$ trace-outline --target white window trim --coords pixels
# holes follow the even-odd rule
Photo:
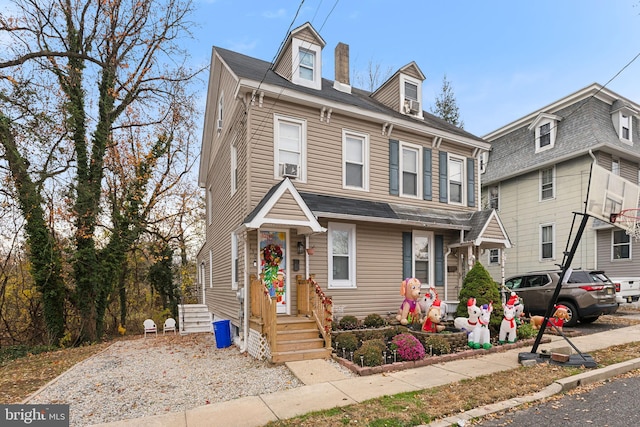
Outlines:
[[[327,251],[328,255],[328,289],[353,289],[357,288],[356,283],[356,228],[355,224],[329,222],[327,235],[328,243]],[[350,276],[348,280],[333,280],[333,273],[332,232],[335,230],[346,231],[349,233],[349,268]]]
[[[448,204],[464,206],[467,202],[467,181],[466,158],[462,156],[455,155],[448,152],[447,165],[447,190]],[[461,201],[457,202],[451,201],[451,197],[450,184],[449,174],[451,169],[450,164],[452,160],[459,161],[461,162],[461,172],[462,176],[461,179]]]
[[[539,202],[543,202],[556,199],[556,168],[554,165],[550,168],[539,169],[539,181],[538,185],[539,191]],[[549,170],[547,169],[552,169],[552,196],[548,198],[543,198],[543,171]]]
[[[216,125],[216,129],[218,133],[222,133],[221,132],[223,126],[224,114],[223,116],[224,108],[224,91],[222,91],[219,98],[218,103],[217,118]]]
[[[487,264],[489,265],[500,265],[501,263],[501,249],[499,248],[492,248],[487,251],[488,256],[487,260]],[[491,252],[494,251],[498,251],[498,260],[497,262],[493,262],[492,259]]]
[[[630,144],[633,142],[633,130],[632,126],[633,122],[633,115],[626,112],[620,111],[618,115],[619,115],[619,139],[623,142]],[[623,115],[627,117],[628,128],[629,132],[629,138],[623,138],[623,127],[625,119],[624,120]]]
[[[315,89],[321,89],[321,72],[322,68],[321,53],[322,47],[296,38],[292,39],[292,82],[295,84]],[[313,52],[315,57],[315,60],[313,72],[313,81],[301,78],[299,75],[300,49],[302,49]]]
[[[616,158],[613,158],[612,160],[611,171],[612,174],[618,176],[620,176],[620,160]]]
[[[208,225],[210,226],[212,225],[213,217],[213,191],[212,186],[209,186],[207,192],[207,211]]]
[[[529,131],[534,130],[535,140],[535,153],[543,152],[553,148],[555,145],[557,130],[558,125],[562,117],[546,113],[541,113],[528,127]],[[540,127],[548,123],[550,126],[550,143],[546,146],[540,148]]]
[[[404,114],[408,114],[416,117],[423,118],[422,87],[422,81],[416,79],[404,74],[400,74],[400,112]],[[417,100],[420,104],[417,114],[411,114],[405,111],[405,81],[413,84],[417,86]]]
[[[400,197],[416,199],[422,199],[423,189],[422,191],[423,178],[422,180],[423,173],[422,156],[422,146],[408,143],[400,141],[399,158],[399,193]],[[404,194],[403,187],[403,173],[404,169],[403,160],[403,149],[408,149],[417,151],[417,176],[416,195]]]
[[[213,254],[211,248],[209,251],[209,288],[213,288]]]
[[[633,245],[631,243],[632,239],[631,236],[628,236],[629,240],[627,243],[614,244],[614,236],[616,231],[620,231],[620,232],[624,233],[624,231],[620,229],[615,228],[611,230],[611,262],[627,262],[633,259],[632,249]],[[614,258],[614,248],[617,246],[622,246],[627,244],[629,248],[629,258]]]
[[[300,126],[301,138],[300,157],[300,161],[297,181],[302,182],[306,182],[306,162],[307,140],[307,124],[306,120],[296,119],[291,117],[275,114],[274,115],[274,168],[273,170],[275,179],[281,179],[282,177],[279,170],[279,122],[289,122]]]
[[[416,237],[424,237],[428,239],[429,245],[429,255],[428,260],[429,266],[428,279],[428,283],[421,283],[421,288],[428,288],[432,283],[435,287],[435,264],[434,237],[434,233],[420,230],[413,230],[412,235],[412,275],[414,278],[416,274],[415,269],[415,264],[416,260],[415,255],[415,241]]]
[[[343,159],[342,164],[342,178],[343,188],[364,191],[369,191],[369,134],[343,129],[342,134],[343,145],[342,156]],[[363,187],[349,186],[346,182],[346,165],[347,137],[351,137],[357,139],[361,139],[363,143]]]
[[[487,204],[489,209],[494,209],[499,212],[501,202],[500,193],[501,189],[499,184],[497,185],[489,185],[487,188]],[[493,187],[497,188],[497,207],[493,208],[491,205],[491,201],[492,199],[491,195],[491,191]]]
[[[539,225],[539,261],[542,262],[554,261],[556,258],[556,232],[555,223],[545,223]],[[551,258],[543,258],[543,228],[550,227],[552,228],[552,242],[551,240],[552,248],[552,254]]]
[[[234,143],[231,146],[231,173],[230,177],[231,181],[231,194],[232,196],[236,193],[237,189],[237,178],[238,180],[237,171],[238,166],[237,157],[237,148]]]
[[[238,236],[233,231],[231,234],[231,284],[232,282],[231,290],[238,290],[238,283],[237,276],[239,272],[237,271],[238,267],[238,245],[239,241]]]

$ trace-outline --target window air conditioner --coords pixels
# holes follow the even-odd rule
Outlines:
[[[281,171],[282,176],[286,177],[290,177],[297,178],[298,176],[298,165],[296,164],[292,164],[286,163],[281,165],[282,170]]]
[[[415,113],[419,113],[420,111],[420,102],[416,100],[409,100],[409,108],[410,112]]]

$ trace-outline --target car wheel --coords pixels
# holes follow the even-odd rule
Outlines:
[[[564,322],[564,326],[572,327],[576,325],[578,322],[578,313],[576,308],[574,304],[570,302],[561,302],[558,304],[561,304],[567,307],[567,311],[569,316],[569,319]]]
[[[579,323],[588,324],[595,322],[599,317],[600,316],[597,316],[593,317],[589,317],[581,318]]]

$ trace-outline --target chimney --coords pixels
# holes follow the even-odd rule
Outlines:
[[[341,42],[335,47],[335,72],[334,89],[351,94],[351,89],[349,77],[349,46]]]

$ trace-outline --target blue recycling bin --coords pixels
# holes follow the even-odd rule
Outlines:
[[[216,344],[216,348],[225,348],[231,346],[230,324],[230,320],[221,320],[212,322],[215,336]]]

